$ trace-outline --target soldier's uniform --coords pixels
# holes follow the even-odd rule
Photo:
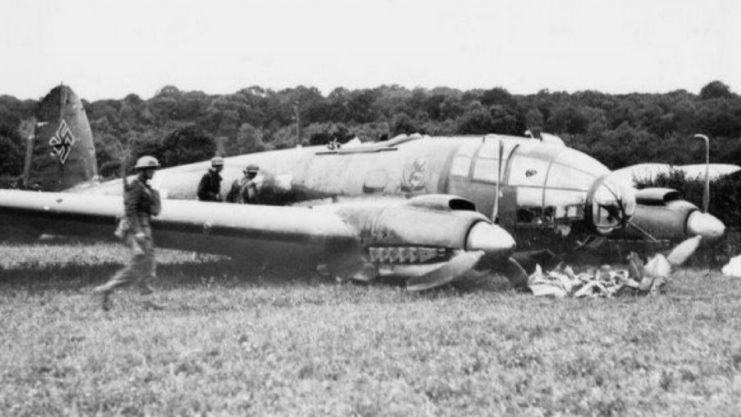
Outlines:
[[[148,283],[156,277],[156,263],[150,218],[160,213],[161,204],[159,193],[150,187],[146,180],[140,176],[131,182],[127,188],[124,198],[125,213],[124,224],[118,232],[123,232],[120,236],[130,248],[132,252],[132,256],[128,264],[114,275],[107,283],[95,288],[93,292],[103,294],[103,308],[107,310],[110,306],[110,295],[116,288],[134,283],[136,283],[142,295],[147,295],[154,292]],[[159,166],[155,158],[151,158],[154,164],[153,168]]]
[[[223,167],[223,158],[219,157],[214,157],[211,164],[212,166],[202,177],[198,185],[197,194],[199,200],[204,201],[221,201],[220,190],[222,178],[219,173]]]
[[[250,164],[244,171],[245,176],[234,181],[226,197],[226,201],[234,203],[245,204],[258,204],[258,193],[257,184],[255,178],[259,169],[258,165]]]

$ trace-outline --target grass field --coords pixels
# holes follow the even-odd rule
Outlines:
[[[543,299],[512,292],[504,281],[480,282],[417,295],[391,285],[361,286],[336,283],[309,273],[254,269],[243,271],[223,259],[209,258],[194,262],[188,253],[159,251],[160,277],[153,300],[166,306],[164,310],[148,309],[139,295],[125,290],[116,294],[113,311],[105,313],[89,293],[91,288],[107,279],[125,260],[126,254],[120,246],[51,243],[34,245],[0,244],[0,415],[258,415],[309,416],[672,415],[741,415],[741,281],[700,270],[680,271],[673,276],[666,294],[652,297],[612,299]]]

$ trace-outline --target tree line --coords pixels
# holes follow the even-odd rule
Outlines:
[[[364,141],[382,140],[400,134],[418,133],[436,135],[480,134],[491,133],[523,135],[526,130],[538,129],[561,136],[567,145],[586,152],[612,168],[650,161],[677,164],[704,162],[704,143],[690,139],[695,132],[711,136],[711,160],[720,163],[739,163],[741,159],[741,98],[720,81],[711,81],[696,94],[682,90],[661,94],[607,94],[595,91],[569,93],[544,90],[528,95],[511,94],[504,88],[461,90],[443,87],[411,89],[395,85],[353,90],[337,88],[325,96],[317,88],[301,86],[277,91],[256,86],[243,89],[231,94],[211,95],[198,91],[183,91],[167,85],[146,101],[133,93],[119,100],[83,101],[94,135],[101,174],[105,177],[117,176],[124,152],[154,154],[166,166],[206,159],[217,153],[226,156],[303,145],[322,144],[334,140],[341,142],[357,137]],[[34,115],[37,100],[21,100],[5,95],[0,97],[0,176],[9,177],[21,175],[24,145],[17,129],[21,121]]]

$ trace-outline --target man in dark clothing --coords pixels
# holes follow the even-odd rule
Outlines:
[[[220,189],[222,178],[220,175],[224,165],[224,161],[222,157],[216,156],[211,161],[211,168],[204,174],[199,183],[197,193],[198,199],[202,201],[214,201],[219,202],[223,200],[220,193]]]
[[[159,214],[161,206],[159,193],[150,187],[148,181],[152,179],[155,170],[160,166],[156,158],[149,156],[140,157],[135,166],[138,173],[137,178],[127,186],[124,198],[125,217],[121,221],[115,235],[123,238],[132,251],[132,257],[127,265],[116,273],[108,282],[95,288],[92,292],[102,295],[102,306],[104,310],[109,310],[111,306],[110,296],[116,288],[134,283],[138,285],[141,295],[149,295],[154,291],[147,282],[154,279],[156,274],[156,264],[150,218]]]
[[[226,201],[234,203],[245,204],[254,204],[258,203],[257,194],[257,185],[255,179],[259,171],[259,167],[254,164],[249,164],[243,172],[244,176],[234,181],[226,198]]]

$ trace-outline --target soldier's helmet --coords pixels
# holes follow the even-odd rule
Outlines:
[[[156,169],[160,167],[158,160],[152,156],[146,155],[139,158],[136,163],[134,168],[137,170],[144,169]]]
[[[246,173],[257,173],[259,170],[259,166],[255,164],[248,164],[244,171]]]
[[[216,156],[212,158],[211,162],[211,166],[214,167],[224,166],[224,160],[223,158],[219,156]]]

